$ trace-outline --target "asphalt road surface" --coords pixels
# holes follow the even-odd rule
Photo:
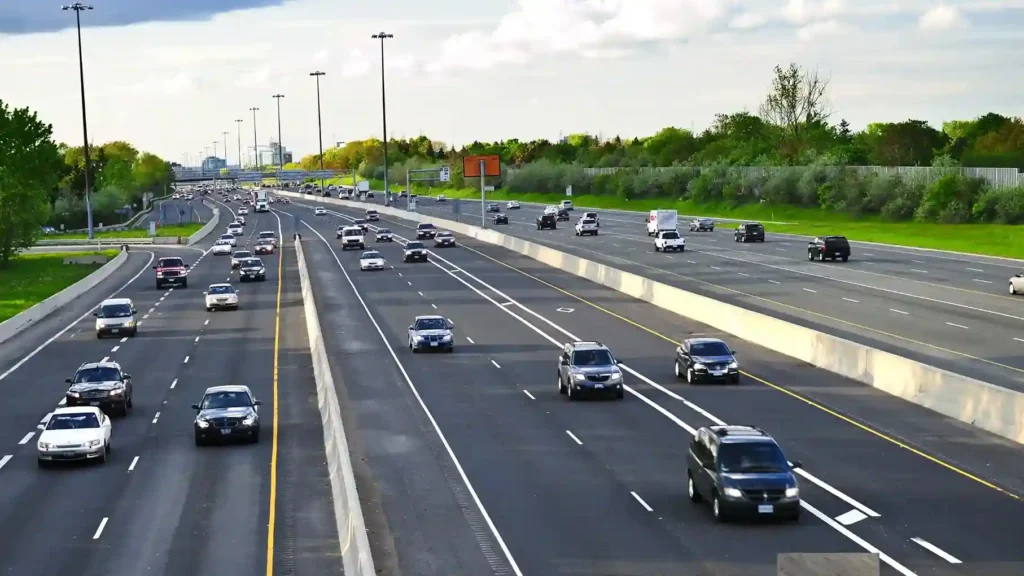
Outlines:
[[[0,348],[0,382],[7,394],[0,412],[0,500],[0,574],[156,575],[211,574],[340,574],[337,537],[330,498],[294,250],[287,244],[282,252],[263,257],[268,269],[267,282],[238,284],[227,257],[212,256],[199,249],[132,250],[127,264],[87,295]],[[133,376],[135,403],[128,417],[113,420],[112,454],[107,463],[42,469],[36,466],[37,424],[60,404],[69,378],[80,364],[105,358],[117,361]],[[199,401],[207,386],[245,383],[261,401],[262,438],[258,444],[196,448],[193,442],[191,404]],[[138,337],[96,339],[90,312],[103,299],[114,293],[134,300],[141,319]],[[187,288],[156,290],[151,265],[155,257],[179,255],[192,265]],[[228,281],[241,288],[241,310],[209,313],[204,310],[203,292],[209,284]],[[240,244],[251,242],[255,229],[279,227],[275,214],[252,217]],[[272,462],[276,462],[276,483],[272,485]],[[216,235],[199,245],[206,249]]]
[[[1005,387],[1024,391],[1024,297],[1008,295],[1008,278],[1021,271],[1022,264],[1013,260],[853,243],[850,262],[808,262],[805,237],[768,233],[764,243],[736,243],[733,238],[734,223],[719,222],[713,232],[688,232],[689,221],[680,217],[680,229],[687,241],[685,253],[656,253],[645,227],[646,214],[600,210],[600,235],[576,237],[573,226],[584,210],[576,208],[569,222],[559,222],[557,230],[536,231],[535,221],[543,207],[524,204],[520,210],[507,210],[503,201],[500,209],[509,216],[510,224],[497,227],[500,231],[688,290]],[[457,202],[420,198],[418,212],[480,225],[480,201],[459,200],[459,216],[453,214]],[[396,204],[405,208],[404,198]],[[369,202],[383,203],[382,197]]]
[[[156,204],[153,210],[140,220],[137,227],[148,227],[150,221],[157,222],[161,225],[177,225],[180,217],[180,223],[187,223],[191,221],[197,223],[206,223],[212,216],[212,210],[204,204],[202,197],[198,197],[194,200],[179,200],[167,199]],[[167,206],[161,210],[161,205]]]
[[[1016,537],[1024,475],[1021,447],[864,386],[741,341],[729,341],[738,351],[744,378],[739,386],[689,386],[675,378],[671,368],[676,341],[689,335],[721,335],[708,328],[505,250],[459,237],[460,247],[432,251],[430,263],[402,264],[402,241],[411,235],[411,222],[387,217],[380,223],[400,236],[396,243],[371,243],[389,262],[385,271],[359,272],[359,251],[343,252],[333,232],[361,213],[329,206],[328,216],[312,216],[313,199],[274,205],[287,235],[290,227],[301,233],[350,440],[375,560],[382,574],[654,575],[658,574],[773,575],[778,552],[882,552],[884,575],[1015,575],[1024,572],[1024,554]],[[805,512],[798,523],[716,524],[708,508],[688,502],[684,456],[694,427],[723,422],[759,425],[779,440],[790,460],[802,460],[801,487]],[[626,400],[570,403],[556,392],[555,369],[560,342],[592,338],[607,344],[626,367]],[[416,315],[441,314],[455,322],[456,348],[453,354],[412,354],[407,347],[407,328]],[[559,230],[549,236],[573,246],[583,243]],[[783,247],[772,239],[756,249]],[[535,237],[524,225],[508,229]],[[640,249],[630,259],[646,258]]]

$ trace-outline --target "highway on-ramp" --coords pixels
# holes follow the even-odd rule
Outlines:
[[[507,210],[503,201],[500,209],[509,216],[510,224],[496,226],[500,231],[694,292],[1008,388],[1024,391],[1024,297],[1007,294],[1008,278],[1021,271],[1023,264],[1012,260],[853,242],[850,262],[808,262],[805,237],[767,233],[765,243],[735,243],[733,236],[735,226],[720,221],[713,232],[688,232],[689,221],[680,217],[680,230],[687,244],[685,253],[656,253],[645,228],[646,214],[598,210],[601,224],[599,236],[576,237],[572,228],[584,210],[578,206],[568,222],[558,222],[558,230],[536,230],[535,221],[543,207],[524,203],[520,210]],[[420,213],[480,225],[480,201],[459,200],[458,216],[454,214],[456,202],[420,197],[417,209]],[[396,206],[405,208],[404,198]]]
[[[158,575],[209,574],[339,574],[338,545],[330,497],[294,251],[286,242],[277,254],[265,257],[268,281],[239,284],[227,257],[217,257],[198,248],[133,249],[125,266],[81,300],[29,329],[21,338],[0,348],[0,384],[5,390],[0,425],[0,574]],[[36,463],[37,424],[58,406],[68,385],[64,384],[80,364],[107,358],[116,361],[133,377],[135,404],[127,418],[113,418],[112,453],[107,463],[41,468]],[[191,404],[198,402],[207,386],[244,383],[261,401],[262,439],[255,445],[196,447],[193,440]],[[90,312],[103,299],[113,294],[134,299],[141,321],[137,337],[96,339]],[[156,289],[151,265],[155,257],[174,255],[191,264],[188,288]],[[240,311],[206,312],[202,294],[209,284],[228,281],[241,289]],[[239,245],[251,242],[257,229],[280,229],[274,213],[252,218]]]
[[[739,353],[745,377],[739,386],[689,386],[674,378],[671,364],[676,341],[688,335],[719,335],[713,330],[505,250],[459,237],[460,248],[431,251],[431,263],[402,264],[401,243],[412,234],[411,222],[385,216],[381,224],[398,234],[398,243],[371,243],[389,261],[385,271],[359,272],[359,251],[342,252],[333,232],[362,213],[329,205],[327,216],[314,217],[312,198],[274,206],[301,234],[350,439],[375,560],[386,573],[432,574],[774,574],[778,552],[880,552],[884,574],[1019,574],[1024,567],[1016,536],[1024,475],[1020,447],[869,388],[738,340],[729,342]],[[685,456],[693,428],[717,422],[758,425],[780,440],[790,460],[802,460],[801,489],[805,511],[798,524],[716,524],[707,508],[687,502]],[[626,368],[629,391],[624,401],[568,402],[555,391],[558,344],[575,339],[598,340],[608,345]],[[440,314],[454,321],[457,345],[454,354],[414,355],[406,347],[408,326],[416,315]]]

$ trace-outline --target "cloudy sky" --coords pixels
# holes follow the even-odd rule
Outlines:
[[[253,106],[261,145],[277,132],[274,93],[280,93],[284,145],[300,155],[317,151],[316,88],[309,72],[320,69],[324,143],[381,135],[380,44],[369,37],[382,29],[395,35],[385,46],[389,134],[400,138],[425,134],[451,144],[507,138],[557,138],[560,133],[583,132],[625,136],[646,135],[668,125],[703,130],[718,112],[756,111],[770,81],[772,66],[793,61],[831,75],[835,114],[859,128],[872,121],[927,120],[938,126],[943,120],[974,117],[988,111],[1024,116],[1024,0],[526,0],[162,0],[95,0],[94,10],[82,14],[89,129],[94,143],[121,138],[178,163],[227,137],[229,160],[235,162],[237,118],[241,120],[242,147],[253,142]],[[63,142],[82,141],[74,14],[42,0],[1,0],[0,15],[0,100],[36,109]]]

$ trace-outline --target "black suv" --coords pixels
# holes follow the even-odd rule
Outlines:
[[[734,356],[735,352],[721,340],[712,338],[694,338],[684,340],[676,350],[676,354],[674,370],[677,378],[685,378],[689,384],[706,381],[728,381],[734,383],[738,383],[740,379],[739,368]]]
[[[538,216],[536,220],[537,229],[540,230],[551,228],[549,229],[557,229],[557,222],[555,214],[543,214]]]
[[[612,393],[616,399],[624,399],[623,378],[621,369],[608,348],[599,342],[571,342],[564,345],[559,357],[558,380],[558,389],[560,394],[567,394],[570,400],[576,400],[586,393]]]
[[[699,429],[690,443],[687,459],[687,489],[690,500],[696,503],[706,499],[710,500],[715,519],[723,522],[735,517],[783,518],[796,521],[800,514],[799,486],[793,470],[801,466],[800,462],[789,463],[776,441],[761,429],[750,426],[708,426]]]
[[[827,258],[833,261],[840,257],[844,263],[849,260],[851,250],[850,245],[846,237],[842,236],[828,236],[826,237],[818,237],[809,242],[808,247],[808,260],[812,261],[816,259],[822,261]]]
[[[258,443],[260,432],[260,421],[258,411],[261,402],[255,398],[249,388],[243,385],[226,385],[207,388],[201,402],[191,406],[197,413],[194,422],[194,438],[196,446],[201,446],[213,441],[244,439],[251,443]]]
[[[765,236],[764,228],[762,224],[755,222],[741,223],[734,232],[734,240],[737,242],[764,242]]]
[[[127,416],[129,410],[133,405],[133,388],[130,375],[124,372],[118,363],[110,361],[82,364],[72,378],[65,379],[70,386],[66,393],[66,407],[85,406],[95,406],[106,412],[112,412],[122,416]]]
[[[417,225],[416,233],[416,237],[418,240],[425,239],[432,239],[436,236],[437,230],[433,224],[429,223],[421,223]]]
[[[558,208],[556,219],[559,221],[569,221],[570,219],[569,210],[562,208]]]

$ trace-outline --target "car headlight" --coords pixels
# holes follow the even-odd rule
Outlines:
[[[795,498],[799,496],[799,488],[795,486],[793,487],[787,487],[785,493],[785,498]]]
[[[259,274],[264,274],[265,272],[265,267],[261,267],[258,271]]]
[[[209,421],[208,423],[205,419],[199,418],[198,417],[195,421],[196,425],[201,428],[205,429],[205,428],[209,427]]]
[[[735,498],[742,498],[743,494],[738,488],[732,487],[726,487],[723,489],[723,493],[726,497]]]
[[[580,373],[574,373],[573,375],[576,381],[582,381],[586,380],[586,376],[584,374]]]
[[[703,364],[698,362],[693,365],[694,370],[704,370],[707,368]]]
[[[164,276],[163,272],[157,272],[156,275],[156,277],[160,278]]]
[[[45,442],[39,442],[37,446],[39,450],[49,450],[53,448],[53,444],[52,444]]]
[[[738,369],[738,363],[734,360],[728,364],[728,368],[731,369]]]
[[[102,321],[98,320],[97,320],[95,324],[95,326],[97,330],[101,329],[103,325]]]
[[[256,414],[252,414],[243,419],[243,425],[248,426],[250,426],[254,424],[256,419]]]
[[[86,442],[85,442],[84,446],[87,448],[91,448],[99,446],[102,442],[101,440],[90,440]]]
[[[414,339],[418,341],[422,341],[425,339],[424,336],[418,335],[414,335]]]
[[[109,395],[112,396],[119,396],[124,394],[125,390],[124,386],[119,386],[109,391]]]
[[[134,325],[134,321],[132,320],[128,320],[122,324],[126,327],[131,327]]]
[[[622,377],[621,373],[613,373],[610,377],[610,381],[616,382],[621,380]]]
[[[443,336],[442,341],[449,341],[452,339],[452,335],[450,334],[448,334]]]
[[[67,395],[74,398],[78,398],[80,395],[80,393],[75,391],[69,391],[68,390]]]

